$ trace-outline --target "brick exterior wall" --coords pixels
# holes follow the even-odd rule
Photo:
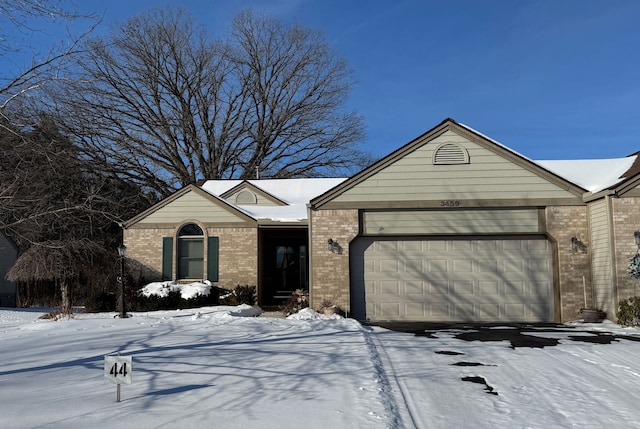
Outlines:
[[[246,285],[257,286],[258,271],[257,238],[257,228],[217,228],[207,227],[206,236],[219,236],[219,281],[215,284],[227,288],[233,288],[238,285]],[[147,281],[156,281],[161,279],[162,269],[162,253],[163,237],[174,237],[173,267],[172,271],[174,280],[177,272],[175,247],[177,230],[182,224],[172,228],[132,228],[124,231],[124,243],[127,247],[127,257],[138,262],[141,271]]]
[[[589,236],[586,206],[561,206],[559,207],[547,207],[545,212],[548,236],[556,244],[557,262],[557,293],[560,299],[560,309],[556,304],[556,318],[563,322],[582,318],[579,312],[584,306],[583,275],[587,290],[587,305],[591,305],[592,296],[591,267],[591,256],[589,250]],[[585,252],[580,251],[576,252],[572,250],[571,241],[572,237],[578,238],[587,247]]]
[[[358,210],[321,210],[310,212],[311,244],[311,280],[310,303],[312,308],[317,308],[324,299],[328,300],[350,313],[349,243],[359,234],[359,221]],[[330,239],[337,241],[342,248],[342,254],[333,253],[328,250],[326,242]]]
[[[239,285],[258,286],[258,228],[217,228],[207,228],[207,234],[210,236],[217,236],[220,238],[219,257],[219,280],[218,285],[225,288],[232,289]]]
[[[136,266],[137,272],[132,274],[136,277],[143,276],[146,281],[157,281],[161,280],[162,274],[162,243],[163,237],[175,236],[175,230],[172,228],[146,228],[142,229],[136,228],[124,230],[123,242],[127,248],[127,258],[137,262]]]
[[[612,217],[614,233],[615,269],[616,290],[614,290],[616,301],[628,298],[635,295],[640,295],[640,280],[632,278],[627,271],[630,258],[635,256],[639,249],[635,243],[634,232],[640,230],[640,199],[639,197],[612,198]]]

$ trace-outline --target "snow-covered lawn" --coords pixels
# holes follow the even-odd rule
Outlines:
[[[524,334],[559,339],[559,345],[540,348],[512,347],[508,341],[468,341],[455,337],[462,331],[452,329],[435,332],[431,337],[394,332],[377,327],[364,327],[351,319],[325,319],[310,310],[290,319],[256,317],[252,307],[242,306],[132,314],[128,319],[114,318],[115,313],[85,314],[57,321],[37,320],[44,311],[0,309],[0,427],[5,428],[238,428],[507,428],[640,427],[640,342],[632,341],[640,332],[631,328],[623,329],[608,321],[602,324],[567,324],[563,329],[528,332]],[[104,381],[104,355],[118,352],[133,357],[133,384],[122,386],[122,402],[116,403],[116,385]],[[633,337],[604,344],[575,340],[581,337],[594,338],[594,330]]]

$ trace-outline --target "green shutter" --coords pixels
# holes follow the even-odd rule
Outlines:
[[[215,282],[219,281],[219,237],[208,237],[208,245],[207,268],[207,276],[209,281]]]
[[[172,280],[173,248],[173,237],[163,237],[162,263],[162,280]]]

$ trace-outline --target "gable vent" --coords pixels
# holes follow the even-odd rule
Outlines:
[[[236,204],[241,205],[253,204],[257,204],[257,197],[253,193],[249,191],[244,190],[240,192],[239,192],[236,197]]]
[[[469,164],[469,155],[466,149],[458,144],[450,143],[445,143],[436,148],[433,155],[433,164],[449,165],[452,164]]]

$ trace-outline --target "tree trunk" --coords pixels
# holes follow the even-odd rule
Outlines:
[[[61,297],[61,301],[60,312],[63,314],[71,314],[71,301],[70,297],[69,284],[67,279],[63,278],[60,284]]]

